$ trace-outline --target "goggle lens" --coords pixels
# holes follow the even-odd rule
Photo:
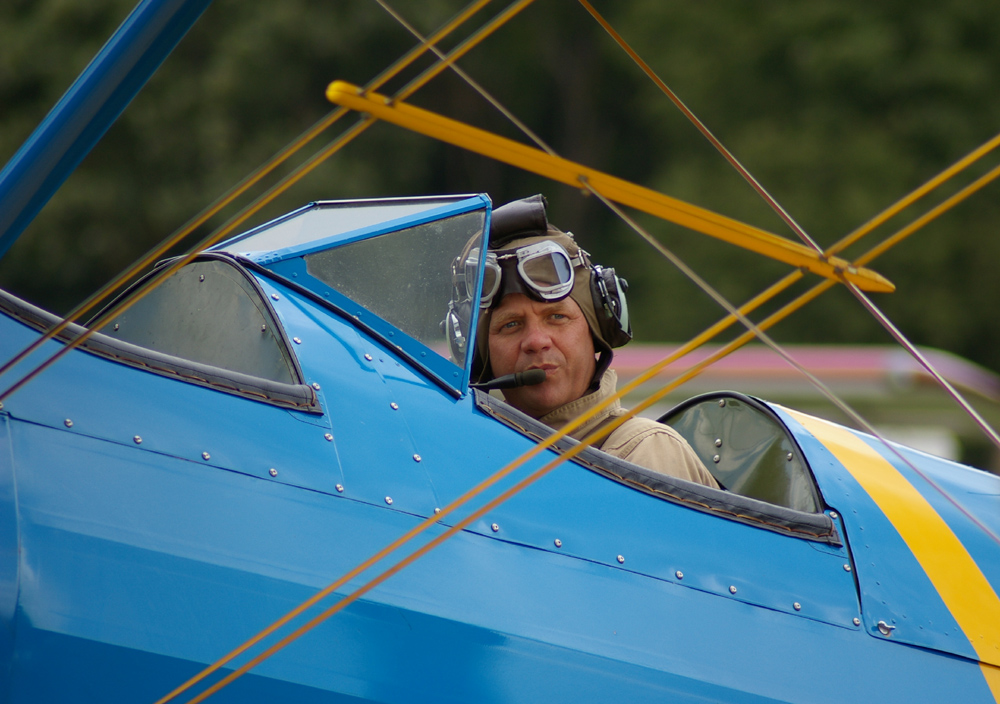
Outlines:
[[[539,292],[546,292],[558,287],[572,283],[573,277],[572,267],[566,254],[562,252],[552,252],[550,253],[541,253],[520,261],[518,267],[523,279]]]
[[[506,283],[506,292],[526,289],[541,300],[552,301],[564,299],[572,290],[574,282],[573,262],[564,248],[554,242],[541,242],[512,250],[488,253],[485,265],[481,307],[488,308],[503,285],[503,277],[505,269],[508,276],[513,275],[515,269],[523,287]]]
[[[502,276],[501,271],[491,253],[484,269],[481,303],[481,307],[488,307],[491,303],[500,286]]]

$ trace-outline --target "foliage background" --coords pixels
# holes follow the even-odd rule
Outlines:
[[[1000,131],[1000,5],[993,0],[886,0],[736,1],[603,0],[594,4],[821,245],[830,244]],[[414,44],[412,37],[372,0],[217,0],[145,89],[0,263],[0,286],[62,313],[163,238],[331,109],[322,95],[328,82],[339,77],[363,85]],[[460,63],[463,68],[564,156],[790,237],[790,232],[573,0],[539,0]],[[498,203],[542,191],[550,197],[552,221],[573,231],[598,260],[626,275],[639,338],[648,341],[682,340],[721,316],[719,308],[594,200],[565,187],[380,124],[333,158],[256,221],[317,199],[486,191]],[[914,342],[950,350],[1000,372],[1000,323],[992,305],[1000,293],[997,188],[995,184],[872,264],[896,283],[899,291],[876,300]],[[0,160],[7,161],[131,9],[132,0],[7,0],[0,5]],[[733,301],[742,302],[784,273],[787,268],[668,224],[640,218],[644,225]],[[775,330],[784,342],[888,342],[887,336],[845,291],[836,290]],[[416,104],[523,140],[484,100],[449,73],[413,97]],[[426,34],[463,7],[456,0],[395,0],[394,8]],[[958,188],[950,186],[876,233],[872,244]],[[956,180],[963,184],[987,169],[982,165]]]

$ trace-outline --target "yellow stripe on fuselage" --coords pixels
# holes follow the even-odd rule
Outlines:
[[[987,683],[996,701],[1000,702],[1000,668],[983,663],[981,663],[981,668]]]
[[[897,530],[925,572],[954,618],[972,645],[980,661],[984,676],[996,700],[1000,701],[1000,658],[1000,598],[968,551],[945,521],[911,483],[888,461],[863,440],[846,428],[789,410],[792,416],[820,441],[844,466],[872,498]]]

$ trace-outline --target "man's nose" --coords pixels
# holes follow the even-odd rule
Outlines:
[[[522,350],[526,352],[537,352],[551,347],[551,338],[543,325],[536,321],[526,321],[524,332],[521,343]]]

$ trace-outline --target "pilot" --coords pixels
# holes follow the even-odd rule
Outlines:
[[[473,376],[481,382],[537,368],[545,372],[544,382],[503,389],[506,402],[557,430],[616,392],[616,373],[610,368],[613,347],[621,347],[632,338],[625,295],[626,283],[611,270],[591,263],[588,253],[577,245],[571,233],[562,232],[547,222],[545,197],[538,195],[501,206],[493,211],[476,342]],[[596,445],[605,452],[657,472],[714,487],[720,487],[682,436],[670,427],[648,418],[632,417]],[[570,435],[578,440],[626,413],[617,400]]]

